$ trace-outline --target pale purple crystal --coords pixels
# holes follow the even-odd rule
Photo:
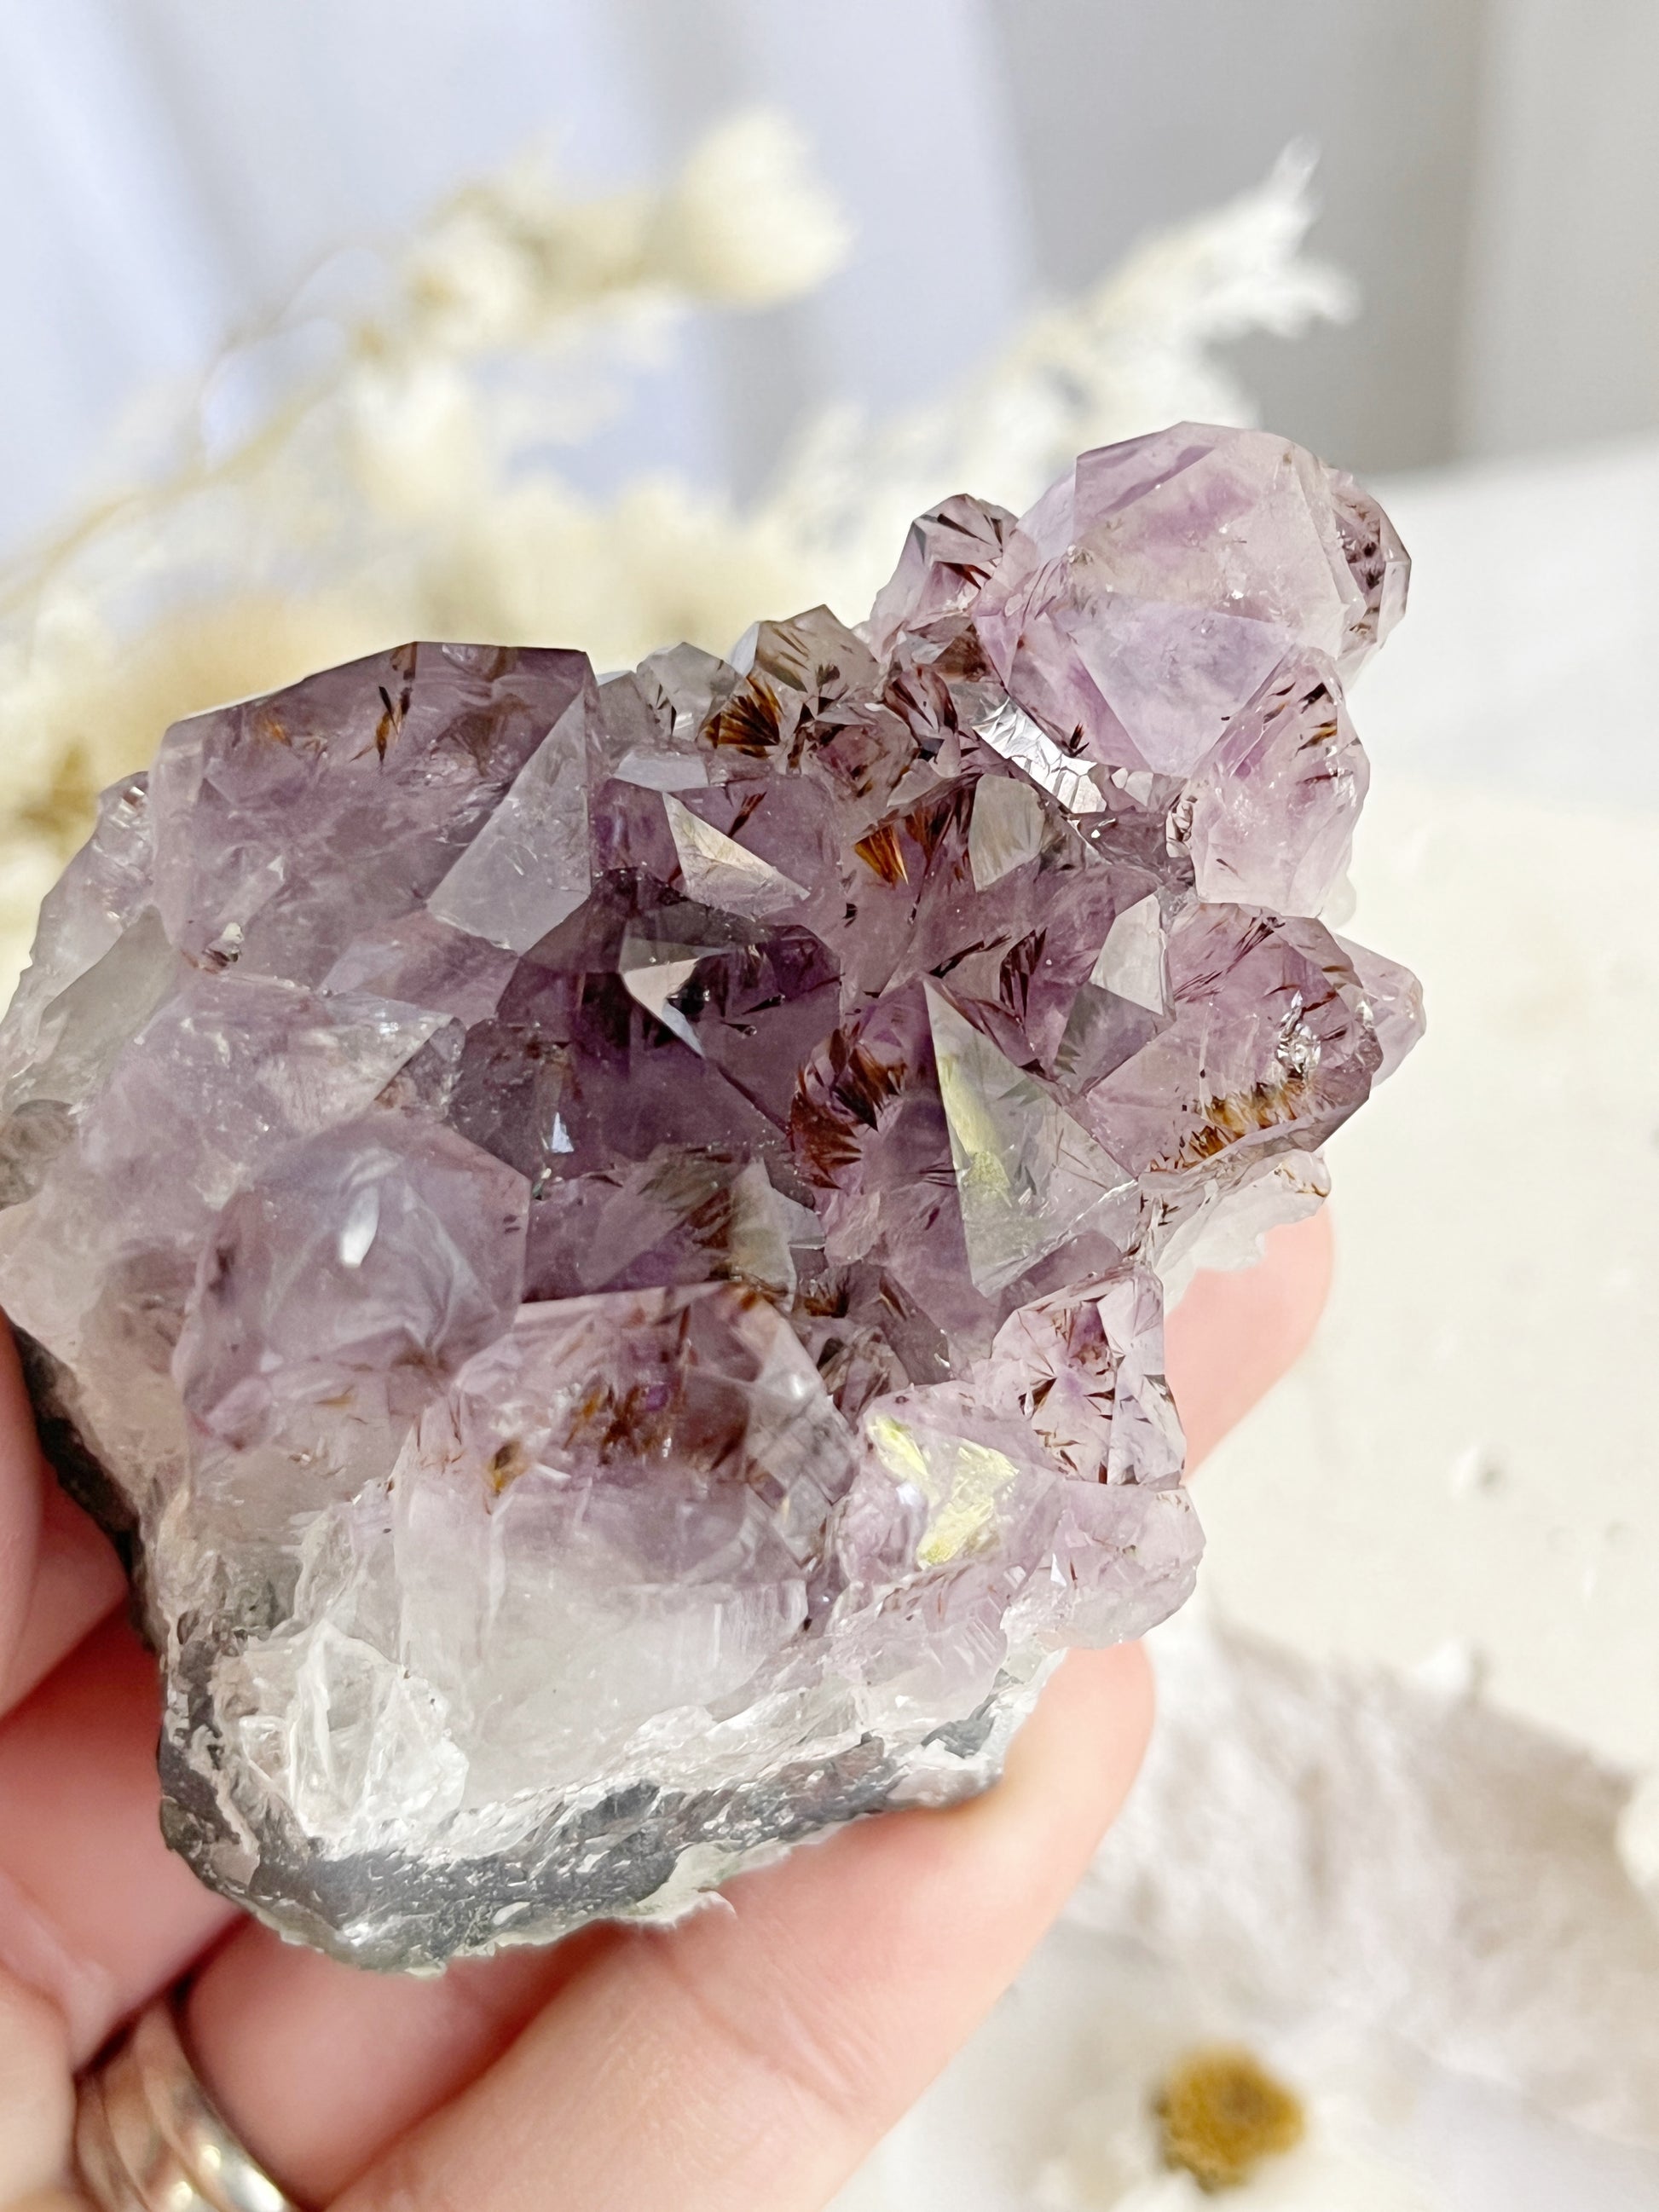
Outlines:
[[[682,646],[601,683],[578,653],[412,645],[174,726],[150,775],[122,786],[45,908],[34,958],[0,1034],[0,1292],[21,1330],[45,1436],[72,1487],[136,1542],[143,1616],[165,1662],[164,1825],[201,1874],[289,1934],[369,1963],[422,1966],[615,1915],[665,1916],[757,1855],[884,1805],[946,1802],[985,1785],[1057,1652],[1137,1633],[1182,1601],[1200,1553],[1164,1364],[1161,1262],[1220,1206],[1257,1218],[1284,1152],[1316,1147],[1415,1041],[1421,1015],[1412,979],[1317,919],[1342,870],[1367,775],[1341,687],[1401,611],[1407,563],[1384,516],[1352,482],[1269,434],[1186,426],[1089,455],[1023,520],[960,496],[920,520],[861,635],[822,609],[756,629],[737,665]]]
[[[1192,858],[1196,892],[1205,902],[1237,902],[1295,915],[1317,915],[1346,872],[1354,831],[1369,781],[1369,766],[1352,727],[1332,664],[1312,652],[1282,664],[1230,721],[1222,737],[1193,771],[1172,821]]]

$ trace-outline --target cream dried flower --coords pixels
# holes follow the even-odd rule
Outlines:
[[[748,509],[668,477],[636,480],[605,504],[580,495],[549,457],[602,422],[641,360],[659,358],[678,320],[702,301],[763,306],[820,283],[847,252],[847,229],[785,118],[754,113],[721,125],[665,187],[581,202],[528,161],[459,191],[368,283],[356,262],[330,321],[323,279],[216,365],[173,440],[167,464],[74,521],[0,593],[0,975],[16,974],[40,896],[87,825],[88,793],[145,760],[171,720],[411,635],[580,642],[602,666],[624,665],[678,637],[720,651],[763,609],[868,605],[914,514],[965,484],[1021,505],[1073,450],[1188,413],[1241,419],[1249,408],[1212,361],[1212,346],[1251,325],[1288,331],[1346,307],[1341,281],[1300,255],[1311,211],[1306,159],[1290,155],[1259,190],[1144,248],[1081,301],[1040,315],[998,360],[935,406],[872,429],[834,413],[811,432],[770,492]]]
[[[951,393],[889,424],[868,426],[853,409],[833,410],[811,428],[771,501],[814,556],[831,602],[861,607],[884,580],[908,520],[941,496],[966,488],[1020,511],[1080,452],[1179,420],[1250,422],[1255,406],[1215,349],[1255,329],[1292,337],[1320,320],[1340,320],[1353,313],[1357,297],[1348,278],[1303,251],[1315,214],[1311,150],[1292,144],[1261,183],[1216,210],[1148,239],[1080,297],[1037,313],[1005,349]]]
[[[435,346],[466,352],[542,343],[586,309],[652,291],[750,307],[771,305],[812,289],[844,263],[852,236],[837,205],[811,170],[804,137],[789,117],[766,110],[739,114],[708,132],[665,191],[633,190],[596,200],[572,201],[541,161],[528,156],[462,190],[435,214],[404,258],[400,294],[405,318],[390,334],[406,347]]]
[[[656,204],[647,240],[646,264],[702,295],[750,307],[764,307],[811,291],[842,267],[852,249],[852,231],[837,204],[811,171],[797,127],[781,113],[762,111],[739,117],[711,133],[691,155],[674,186]]]

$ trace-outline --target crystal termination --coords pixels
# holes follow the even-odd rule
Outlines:
[[[292,1937],[372,1966],[418,1968],[611,1916],[669,1917],[745,1863],[884,1806],[946,1802],[986,1786],[1057,1652],[1139,1633],[1186,1596],[1200,1551],[1161,1352],[1164,1284],[1219,1220],[1257,1226],[1317,1202],[1320,1146],[1414,1042],[1421,1015],[1413,980],[1318,920],[1341,875],[1368,775],[1342,690],[1403,610],[1407,563],[1386,518],[1352,481],[1269,434],[1186,426],[1088,454],[1022,519],[964,496],[924,515],[860,631],[819,610],[757,627],[726,662],[684,645],[601,680],[578,652],[419,644],[174,726],[151,771],[106,794],[97,830],[46,902],[33,961],[0,1030],[0,1295],[21,1331],[43,1432],[70,1486],[127,1538],[167,1693],[161,1756],[166,1834],[204,1878]]]

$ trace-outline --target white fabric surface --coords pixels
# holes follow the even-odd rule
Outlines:
[[[1200,1606],[1158,1634],[1162,1725],[1139,1791],[1062,1921],[984,2029],[836,2202],[846,2212],[1197,2212],[1206,2199],[1173,2177],[1128,2198],[1086,2188],[1090,2159],[1066,2159],[1067,2144],[1099,2137],[1103,2116],[1132,2160],[1163,2071],[1196,2045],[1243,2042],[1301,2094],[1311,2112],[1306,2152],[1267,2166],[1231,2202],[1247,2212],[1646,2212],[1659,2197],[1659,1932],[1622,1873],[1613,1840],[1622,1792],[1583,1754],[1486,1713],[1463,1692],[1328,1669],[1207,1622]],[[1074,2187],[1054,2190],[1056,2158]]]
[[[1340,1262],[1330,1312],[1302,1367],[1218,1451],[1204,1487],[1210,1589],[1231,1615],[1305,1648],[1412,1665],[1455,1642],[1498,1702],[1640,1769],[1659,1755],[1659,948],[1652,922],[1659,868],[1659,611],[1647,579],[1648,519],[1659,495],[1659,446],[1650,442],[1389,489],[1389,501],[1416,559],[1413,610],[1353,702],[1376,773],[1356,860],[1356,934],[1411,962],[1425,980],[1431,1030],[1418,1054],[1329,1149]]]

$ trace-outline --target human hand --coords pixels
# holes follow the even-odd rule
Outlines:
[[[1151,1683],[1139,1646],[1072,1655],[1013,1746],[1001,1784],[958,1808],[882,1815],[728,1885],[725,1902],[666,1929],[597,1926],[553,1948],[461,1964],[428,1981],[369,1975],[283,1944],[204,1887],[160,1840],[154,1756],[158,1708],[155,1665],[118,1613],[125,1583],[106,1541],[61,1495],[41,1465],[15,1361],[0,1334],[0,2207],[79,2212],[64,2187],[75,2075],[121,2021],[188,1976],[185,2031],[200,2076],[249,2150],[297,2201],[359,2212],[537,2212],[552,2203],[573,2212],[817,2212],[969,2034],[1058,1911],[1133,1779],[1151,1717]],[[1169,1365],[1194,1465],[1302,1349],[1321,1305],[1329,1264],[1325,1224],[1318,1218],[1272,1234],[1262,1265],[1243,1275],[1201,1275],[1169,1322]]]

